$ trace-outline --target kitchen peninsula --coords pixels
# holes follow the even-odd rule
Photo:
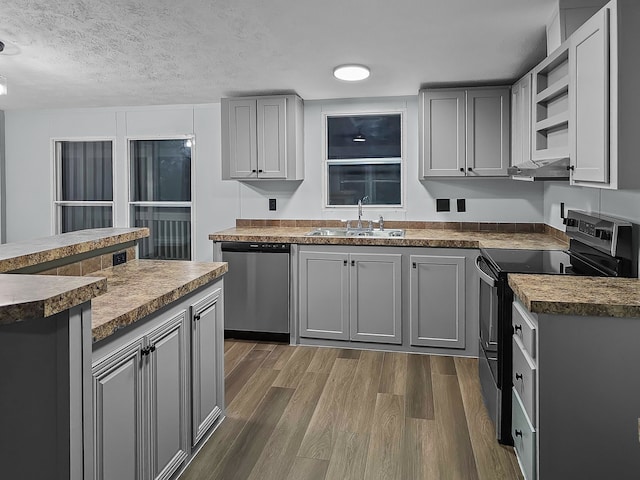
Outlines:
[[[0,362],[4,365],[0,377],[0,456],[4,474],[12,478],[60,478],[79,479],[134,476],[149,471],[167,478],[185,465],[222,420],[224,411],[222,343],[222,276],[228,271],[225,263],[148,260],[138,260],[136,242],[150,234],[147,228],[112,228],[81,231],[0,246],[0,276]],[[126,262],[112,267],[114,259]]]

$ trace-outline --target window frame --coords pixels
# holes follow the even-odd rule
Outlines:
[[[111,209],[111,221],[112,227],[116,227],[116,202],[115,202],[117,187],[116,164],[116,158],[117,138],[109,136],[107,137],[101,136],[92,136],[88,137],[54,137],[50,138],[51,149],[52,181],[52,188],[51,195],[52,199],[51,216],[51,231],[53,235],[61,234],[62,206],[109,206]],[[62,142],[88,143],[91,142],[111,142],[112,197],[112,201],[69,201],[59,200],[62,190],[61,145]]]
[[[193,261],[196,251],[195,220],[195,204],[194,200],[196,192],[195,184],[196,174],[195,176],[196,164],[195,158],[196,154],[196,142],[194,134],[178,134],[174,135],[140,135],[128,136],[125,138],[126,144],[126,160],[127,198],[126,219],[127,225],[131,228],[136,228],[131,225],[131,212],[133,206],[150,207],[190,207],[190,232],[191,238],[190,253],[191,261]],[[156,140],[191,140],[191,164],[190,168],[191,176],[190,180],[191,190],[191,201],[132,201],[132,175],[131,168],[132,164],[131,160],[132,144],[133,141],[153,141]]]
[[[327,211],[336,211],[357,208],[357,205],[329,205],[329,165],[380,164],[400,164],[400,204],[391,205],[387,204],[365,204],[366,208],[371,208],[382,211],[406,211],[407,185],[407,111],[406,107],[396,108],[361,109],[353,107],[322,112],[322,210]],[[328,117],[351,116],[399,115],[400,115],[401,137],[401,156],[388,158],[354,159],[328,159]]]

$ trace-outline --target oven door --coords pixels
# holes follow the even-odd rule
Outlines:
[[[488,354],[493,354],[488,356],[497,358],[498,344],[498,289],[497,285],[498,281],[482,256],[476,257],[476,266],[480,279],[479,311],[480,327],[480,339],[483,350]],[[495,370],[492,368],[495,377],[497,378],[497,361],[495,364]]]

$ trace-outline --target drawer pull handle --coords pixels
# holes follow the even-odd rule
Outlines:
[[[522,437],[523,435],[521,430],[515,430],[515,436],[517,437],[519,437],[517,436]]]
[[[515,376],[516,380],[521,380],[523,379],[523,375],[518,373],[517,372]]]
[[[522,332],[522,326],[520,325],[516,325],[514,326],[514,330],[517,334],[518,331]]]

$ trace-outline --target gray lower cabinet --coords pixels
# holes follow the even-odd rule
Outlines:
[[[94,429],[94,472],[96,480],[167,479],[177,470],[188,456],[187,364],[187,313],[183,310],[156,328],[115,351],[93,365]]]
[[[410,330],[411,344],[415,346],[423,346],[457,348],[464,349],[466,337],[466,314],[465,263],[466,257],[462,256],[422,255],[410,255],[411,266],[410,283]]]
[[[222,288],[217,290],[191,306],[192,315],[191,326],[192,397],[192,445],[195,446],[206,434],[222,413],[224,398],[224,390],[223,349],[219,347],[223,342],[223,321]]]
[[[300,333],[301,337],[398,344],[402,343],[401,330],[401,254],[363,254],[315,251],[303,251],[299,257],[299,269]]]

